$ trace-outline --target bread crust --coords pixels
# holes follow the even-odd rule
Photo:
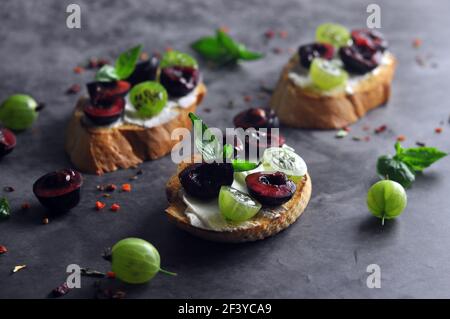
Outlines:
[[[396,58],[388,52],[391,63],[379,66],[379,69],[377,73],[361,80],[355,87],[352,94],[343,91],[332,95],[324,95],[317,92],[303,88],[297,85],[289,78],[289,74],[294,67],[298,65],[298,55],[294,55],[285,66],[282,71],[280,77],[270,101],[271,108],[275,110],[281,122],[288,126],[302,128],[329,129],[335,129],[342,128],[356,121],[363,116],[370,110],[386,103],[389,99],[391,91],[391,84],[396,66]]]
[[[73,113],[66,132],[65,149],[76,168],[83,172],[95,174],[101,174],[114,171],[120,168],[124,169],[134,167],[147,160],[154,160],[162,157],[169,153],[174,145],[179,142],[179,138],[172,140],[170,135],[174,129],[182,127],[190,129],[192,125],[188,116],[188,112],[194,112],[203,99],[206,93],[206,86],[202,82],[198,88],[197,100],[187,108],[179,108],[179,113],[177,117],[163,124],[151,128],[147,128],[131,124],[124,124],[117,127],[108,128],[100,127],[89,127],[83,124],[83,105],[88,102],[88,98],[80,98]]]
[[[239,228],[228,231],[218,231],[199,228],[191,225],[188,218],[185,214],[186,205],[180,195],[181,185],[178,177],[178,173],[191,164],[189,163],[182,163],[178,165],[177,175],[176,173],[169,179],[166,185],[166,195],[168,200],[169,206],[165,211],[169,221],[173,223],[178,227],[200,238],[211,241],[232,243],[247,242],[259,240],[272,236],[287,228],[298,219],[308,205],[311,196],[312,188],[311,178],[308,174],[297,183],[297,189],[292,199],[286,203],[282,205],[282,212],[273,217],[269,217],[258,214],[250,220],[254,222],[254,226],[247,228]]]

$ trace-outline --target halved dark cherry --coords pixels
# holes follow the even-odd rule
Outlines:
[[[12,152],[16,145],[16,138],[13,132],[6,128],[0,128],[0,159],[11,152]]]
[[[346,70],[352,73],[360,74],[364,74],[374,69],[381,63],[382,57],[382,53],[379,51],[373,51],[365,47],[353,46],[341,47],[339,51],[339,55],[344,65]]]
[[[193,197],[206,200],[207,199],[211,199],[218,196],[221,186],[227,185],[229,186],[233,183],[234,173],[233,166],[229,163],[198,163],[189,166],[180,172],[178,176],[181,184],[186,192],[188,194]]]
[[[356,29],[351,32],[351,36],[354,44],[359,47],[367,48],[372,51],[378,51],[383,52],[388,48],[388,43],[385,39],[383,35],[379,32],[375,30],[367,29]]]
[[[283,204],[291,199],[296,191],[296,187],[295,183],[287,178],[286,174],[281,172],[267,173],[259,172],[251,174],[246,177],[246,184],[250,195],[256,199],[262,204],[266,206],[278,206]]]
[[[306,68],[309,68],[313,59],[318,57],[323,58],[329,60],[333,58],[334,52],[334,48],[331,44],[325,43],[313,43],[300,46],[298,51],[301,65]]]
[[[42,205],[49,209],[53,213],[65,212],[73,208],[79,203],[80,197],[80,190],[83,182],[82,175],[78,172],[72,169],[64,169],[46,174],[39,178],[33,185],[33,191],[36,196]]]
[[[239,127],[245,129],[251,128],[252,127],[256,129],[263,128],[274,128],[279,126],[279,122],[278,118],[273,110],[268,108],[250,108],[243,111],[238,114],[234,117],[233,122],[235,127]]]
[[[113,123],[119,119],[122,115],[124,111],[125,106],[125,102],[124,98],[120,97],[116,97],[114,101],[108,106],[98,105],[94,105],[91,103],[86,103],[83,109],[85,116],[89,119],[95,124],[100,125],[108,125]]]
[[[199,71],[197,68],[180,66],[175,66],[171,67],[166,67],[161,70],[160,78],[160,82],[166,89],[169,95],[173,97],[181,97],[186,95],[192,91],[197,85],[199,80]]]
[[[127,94],[131,87],[131,85],[129,82],[120,80],[121,81],[103,82],[92,82],[87,84],[87,87],[90,98],[93,105],[99,105],[108,106],[118,97],[123,97]]]
[[[137,63],[135,68],[132,74],[127,80],[133,86],[142,82],[149,81],[154,81],[157,76],[157,72],[159,64],[159,58],[153,54],[148,60]]]

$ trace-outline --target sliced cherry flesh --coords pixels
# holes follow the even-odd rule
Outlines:
[[[309,68],[311,64],[313,59],[318,57],[330,60],[333,58],[334,52],[334,48],[332,45],[325,43],[313,43],[300,46],[298,51],[301,65],[306,68]]]
[[[95,105],[91,103],[86,103],[83,109],[85,115],[89,119],[94,123],[98,125],[108,125],[113,123],[119,119],[122,115],[124,111],[125,106],[125,102],[124,98],[120,97],[116,97],[114,101],[109,106]]]
[[[132,74],[127,80],[133,86],[142,82],[149,81],[154,81],[157,76],[157,72],[159,65],[159,59],[157,56],[153,55],[150,59],[137,63],[135,68]]]
[[[346,70],[352,73],[360,74],[364,74],[371,71],[377,67],[381,63],[382,57],[382,53],[379,51],[373,51],[365,47],[360,47],[353,45],[351,46],[341,47],[339,51],[339,55],[344,65]]]
[[[166,89],[169,95],[173,97],[181,97],[186,95],[192,91],[197,85],[199,80],[199,73],[198,69],[192,67],[175,66],[171,67],[166,67],[161,70],[160,78],[160,82]]]
[[[374,52],[377,51],[384,52],[388,46],[388,42],[385,40],[383,35],[379,32],[375,30],[363,29],[352,30],[351,34],[354,45],[359,47],[366,48]]]
[[[256,130],[245,136],[245,154],[246,159],[257,160],[261,157],[264,152],[264,150],[270,147],[281,147],[285,142],[285,138],[281,135],[271,134],[269,129],[267,132],[260,130],[256,131]]]
[[[16,145],[16,138],[13,132],[6,128],[0,128],[0,159],[11,152],[12,152]]]
[[[287,178],[286,174],[281,172],[267,173],[260,172],[251,174],[246,177],[246,184],[249,191],[249,194],[265,206],[278,206],[284,204],[292,198],[296,190],[296,186],[295,183]]]
[[[243,111],[236,115],[233,120],[234,126],[240,128],[247,129],[252,127],[256,129],[263,128],[274,128],[279,126],[279,122],[278,118],[273,110],[268,108],[250,108]]]
[[[93,105],[110,106],[113,101],[118,97],[123,97],[127,94],[131,87],[131,85],[129,82],[120,80],[121,81],[103,82],[98,81],[96,82],[91,82],[87,84],[87,87],[90,98]]]
[[[205,200],[214,198],[218,196],[220,191],[221,186],[225,185],[230,186],[233,182],[234,171],[232,165],[229,163],[198,163],[189,166],[180,172],[178,176],[181,184],[186,192],[188,194],[193,197]]]
[[[46,174],[39,178],[33,185],[33,191],[36,196],[42,205],[50,210],[50,211],[55,213],[68,211],[77,205],[80,199],[80,191],[83,181],[82,175],[78,172],[72,169],[64,169]]]

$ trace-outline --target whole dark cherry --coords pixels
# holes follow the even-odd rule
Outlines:
[[[8,129],[6,128],[0,128],[0,159],[4,157],[6,155],[12,152],[16,145],[16,138],[14,133]]]
[[[246,184],[250,195],[256,199],[262,204],[266,206],[278,206],[283,204],[291,199],[296,191],[296,187],[295,183],[287,178],[286,174],[281,172],[267,173],[259,172],[251,174],[246,177]]]
[[[300,59],[300,63],[304,68],[309,68],[313,59],[318,57],[323,58],[329,60],[333,58],[334,52],[334,48],[332,45],[325,43],[312,43],[310,44],[303,45],[299,47],[298,52]]]
[[[157,76],[157,72],[159,65],[159,59],[157,55],[152,55],[148,60],[137,63],[135,68],[133,72],[127,80],[133,86],[142,82],[147,81],[154,81]]]
[[[166,89],[168,93],[171,97],[181,97],[186,95],[192,91],[197,85],[199,80],[199,71],[197,68],[180,66],[173,66],[161,69],[160,82]]]
[[[46,174],[39,178],[33,185],[33,191],[36,196],[42,205],[48,209],[51,213],[55,214],[69,211],[79,203],[80,197],[80,191],[83,181],[82,175],[78,172],[72,169],[64,169]]]
[[[239,127],[245,129],[251,128],[252,127],[256,129],[263,128],[275,128],[279,126],[279,122],[278,118],[273,110],[269,108],[250,108],[243,111],[238,114],[234,117],[233,122],[235,127]]]
[[[361,47],[354,45],[350,45],[352,46],[341,47],[339,51],[339,55],[343,63],[346,70],[352,73],[359,74],[364,74],[371,71],[377,67],[381,63],[382,57],[382,53],[379,51],[373,51],[366,47]]]
[[[197,163],[187,167],[178,174],[180,182],[187,194],[193,197],[205,200],[217,197],[220,191],[221,186],[227,185],[229,186],[233,183],[234,175],[233,166],[229,163]]]

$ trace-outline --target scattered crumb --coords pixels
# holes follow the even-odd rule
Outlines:
[[[288,33],[289,32],[285,31],[281,30],[283,31],[279,31],[279,37],[284,39],[288,37]]]
[[[435,133],[439,134],[442,133],[443,130],[442,127],[438,127],[436,128],[435,129]]]
[[[402,142],[406,140],[406,137],[404,135],[401,135],[397,136],[396,140],[400,142]]]
[[[412,46],[415,48],[420,48],[418,47],[422,46],[422,39],[418,38],[414,38],[416,39],[413,39]]]
[[[14,267],[12,271],[12,273],[15,273],[27,267],[26,265],[18,265]]]
[[[66,94],[75,94],[80,92],[81,88],[82,87],[78,84],[74,84],[72,85],[66,90]]]
[[[76,66],[75,68],[74,66],[73,72],[77,74],[80,74],[84,72],[85,70],[84,68],[80,66]]]

